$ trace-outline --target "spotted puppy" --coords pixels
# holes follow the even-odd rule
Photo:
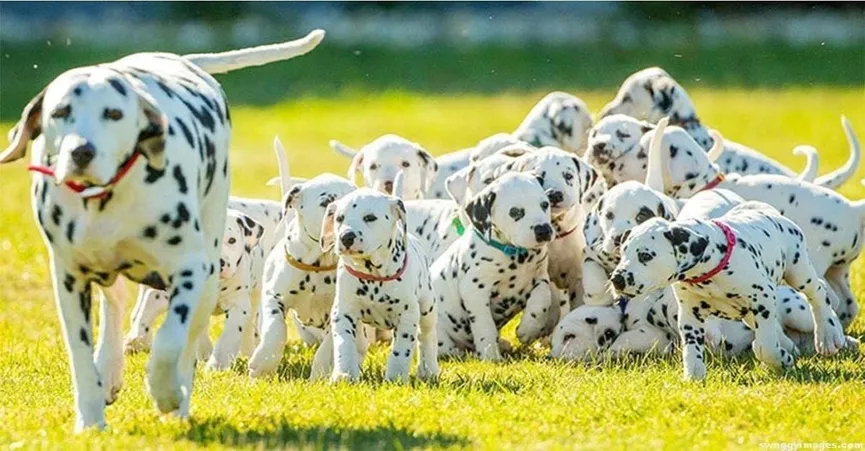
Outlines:
[[[628,77],[620,88],[615,99],[605,106],[599,116],[599,122],[614,115],[624,115],[647,121],[652,124],[656,123],[663,117],[669,117],[670,124],[682,127],[705,151],[713,147],[713,140],[708,128],[704,126],[698,117],[694,105],[685,90],[663,68],[651,67],[637,72]],[[718,161],[720,167],[724,173],[754,174],[776,174],[794,177],[795,173],[774,160],[759,152],[737,143],[726,141]],[[814,181],[818,185],[832,189],[837,188],[854,174],[858,166],[860,153],[858,148],[851,149],[851,156],[843,167]],[[603,159],[603,148],[595,149],[594,147],[604,142],[603,138],[599,139],[590,137],[589,149],[598,154],[599,160]],[[632,131],[620,130],[622,134],[634,135]]]
[[[220,284],[218,299],[213,314],[225,314],[226,319],[223,331],[211,352],[209,339],[205,329],[198,340],[198,359],[207,359],[207,367],[216,370],[228,369],[238,355],[250,356],[258,338],[257,320],[258,316],[260,280],[264,259],[264,248],[259,245],[265,229],[260,223],[237,211],[229,209],[221,247],[219,280]],[[149,349],[152,323],[158,315],[169,309],[168,294],[159,290],[147,289],[140,293],[132,318],[132,327],[125,341],[127,353]]]
[[[336,278],[336,293],[331,316],[331,333],[327,335],[318,352],[332,348],[333,364],[332,380],[358,380],[361,374],[356,345],[361,324],[394,331],[391,352],[388,358],[385,381],[407,381],[413,351],[419,344],[420,350],[417,376],[422,379],[432,379],[438,376],[435,299],[430,282],[429,263],[421,243],[406,230],[406,210],[401,200],[366,188],[361,188],[332,203],[327,209],[322,225],[320,243],[323,251],[328,251],[335,247],[339,259]],[[316,355],[316,364],[324,363],[325,359]],[[324,373],[322,368],[314,368],[313,373]]]
[[[261,339],[249,362],[250,376],[259,377],[273,373],[280,363],[287,338],[286,316],[290,310],[299,322],[298,331],[308,344],[315,344],[328,328],[335,290],[337,257],[331,252],[323,252],[319,244],[321,226],[326,210],[330,204],[355,190],[354,185],[346,179],[330,174],[323,174],[305,182],[294,185],[284,196],[283,203],[286,219],[285,231],[266,258],[262,288]],[[366,350],[366,340],[361,350]]]
[[[406,199],[423,199],[436,179],[439,168],[435,160],[423,147],[402,137],[392,134],[386,134],[365,145],[359,150],[355,150],[335,140],[330,141],[331,147],[341,154],[352,157],[352,161],[348,170],[348,178],[355,183],[357,171],[361,172],[367,186],[383,193],[392,194],[394,181],[399,171],[404,171],[406,175],[406,183],[404,189],[404,195]]]
[[[718,167],[710,162],[709,158],[693,140],[682,139],[683,146],[672,153],[670,136],[682,133],[677,127],[670,127],[669,132],[663,119],[656,130],[648,133],[643,139],[649,141],[649,165],[646,178],[646,184],[675,198],[688,198],[701,191],[716,188],[729,190],[747,200],[761,201],[773,206],[783,215],[793,220],[805,235],[811,261],[816,271],[830,285],[829,296],[838,307],[837,312],[845,327],[854,320],[859,310],[849,282],[850,265],[860,255],[863,245],[862,232],[865,225],[865,201],[850,201],[834,191],[808,183],[777,175],[724,176]],[[855,133],[849,127],[848,139],[855,148],[859,146]],[[660,136],[658,145],[651,142],[654,136]]]
[[[532,175],[525,173],[509,173],[496,179],[466,204],[464,209],[470,222],[464,234],[432,265],[433,288],[438,297],[439,316],[438,321],[439,355],[458,355],[472,350],[484,360],[496,361],[502,359],[498,341],[500,329],[518,313],[524,312],[516,333],[522,344],[550,334],[552,327],[546,320],[553,303],[547,270],[548,258],[547,244],[555,237],[550,215],[550,203],[538,180]]]
[[[746,202],[735,207],[719,219],[708,221],[693,219],[671,222],[658,218],[653,218],[634,228],[622,246],[622,257],[610,279],[618,294],[630,297],[642,295],[671,283],[679,304],[679,330],[683,344],[684,371],[686,379],[704,379],[706,372],[704,361],[705,321],[711,315],[729,319],[741,319],[756,333],[752,347],[757,358],[775,368],[790,367],[798,351],[795,345],[782,331],[777,308],[778,285],[785,282],[805,294],[812,308],[816,349],[822,354],[834,354],[846,344],[840,321],[830,306],[826,291],[811,263],[803,233],[795,223],[781,215],[769,205],[759,202]]]
[[[147,369],[147,386],[158,410],[188,417],[195,357],[188,344],[206,327],[219,292],[216,269],[225,222],[229,183],[230,114],[222,87],[209,75],[291,58],[312,50],[324,37],[319,30],[298,41],[216,54],[180,55],[164,53],[138,53],[110,63],[73,69],[60,75],[26,105],[10,136],[10,146],[0,154],[0,165],[25,157],[28,142],[33,141],[33,178],[32,205],[44,239],[50,250],[51,274],[71,365],[75,399],[76,430],[104,426],[104,405],[114,402],[122,382],[123,354],[122,323],[124,304],[117,295],[123,287],[102,291],[106,294],[95,361],[91,325],[91,283],[112,287],[120,274],[141,284],[171,292],[171,311],[156,336]]]

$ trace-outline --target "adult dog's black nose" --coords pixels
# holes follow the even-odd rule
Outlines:
[[[624,289],[626,284],[625,278],[623,277],[621,273],[615,273],[612,278],[611,281],[613,285],[616,290],[620,291]]]
[[[71,151],[71,157],[74,163],[80,168],[84,168],[92,161],[95,156],[95,150],[92,144],[87,143]]]
[[[549,191],[548,194],[548,198],[551,203],[554,207],[562,203],[564,199],[564,194],[560,191]]]
[[[349,231],[344,233],[340,236],[340,240],[344,247],[347,248],[351,247],[354,243],[356,238],[356,234],[351,231]]]
[[[534,228],[535,237],[538,242],[546,242],[551,240],[553,233],[552,227],[548,224],[542,224],[544,225],[539,225]]]

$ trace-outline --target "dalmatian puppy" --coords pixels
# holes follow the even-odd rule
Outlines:
[[[481,140],[476,146],[443,155],[436,158],[436,162],[439,168],[436,178],[431,187],[426,194],[426,199],[447,199],[448,197],[445,186],[448,178],[471,164],[484,158],[511,144],[516,144],[521,142],[510,134],[506,133],[498,133]]]
[[[212,351],[206,329],[199,336],[197,358],[207,360],[207,368],[215,370],[228,369],[238,355],[250,356],[258,338],[257,315],[259,300],[260,279],[264,260],[264,249],[260,245],[265,229],[261,224],[242,213],[229,209],[222,242],[219,279],[220,283],[218,299],[213,314],[225,314],[226,320],[223,331]],[[160,314],[168,310],[168,293],[148,288],[140,292],[132,317],[132,327],[125,341],[127,353],[149,349],[153,321]]]
[[[368,324],[380,329],[394,330],[393,341],[384,377],[388,381],[407,381],[413,350],[419,345],[420,352],[417,376],[422,379],[433,379],[438,376],[435,299],[430,280],[429,265],[422,244],[406,230],[406,213],[402,200],[367,188],[361,188],[332,203],[328,208],[322,223],[320,243],[323,252],[334,249],[339,258],[336,282],[336,294],[331,315],[331,329],[318,351],[314,365],[324,364],[326,359],[319,356],[332,349],[333,364],[332,381],[346,380],[355,381],[360,378],[360,364],[356,347],[359,333],[358,326]],[[314,368],[313,372],[318,375],[324,372],[322,368]]]
[[[510,173],[497,178],[467,203],[463,209],[470,220],[465,232],[431,267],[433,288],[438,297],[439,316],[438,323],[439,356],[459,355],[469,351],[477,353],[483,361],[501,361],[498,338],[500,329],[518,313],[524,312],[516,333],[521,342],[527,344],[550,333],[553,327],[547,320],[554,307],[547,270],[548,258],[547,244],[555,237],[550,215],[550,202],[536,177],[527,173]]]
[[[535,105],[517,129],[513,132],[513,136],[536,147],[551,146],[582,156],[586,148],[586,142],[587,134],[593,124],[590,112],[586,104],[580,99],[568,93],[556,91],[548,94]]]
[[[707,373],[703,359],[705,339],[705,322],[709,315],[732,319],[741,319],[756,333],[752,347],[758,359],[775,368],[790,367],[798,351],[794,343],[784,334],[779,321],[777,307],[778,287],[783,281],[805,294],[812,308],[816,349],[822,354],[831,355],[846,345],[840,322],[830,306],[826,291],[810,261],[804,235],[796,224],[765,203],[749,201],[735,207],[719,219],[710,221],[694,219],[671,222],[658,218],[653,218],[634,228],[622,247],[622,258],[612,274],[611,282],[618,294],[631,297],[647,293],[671,283],[679,304],[679,331],[682,338],[685,379],[702,380]]]
[[[402,137],[392,134],[388,134],[380,137],[356,151],[335,140],[330,141],[330,146],[343,155],[352,155],[352,161],[348,170],[348,177],[354,184],[358,170],[362,173],[366,185],[382,193],[392,194],[394,180],[400,170],[406,172],[406,184],[404,188],[404,195],[406,199],[423,199],[432,186],[436,178],[439,167],[436,161],[423,147]]]
[[[627,180],[643,180],[647,164],[647,152],[641,139],[647,132],[654,129],[655,125],[627,116],[618,114],[608,116],[598,122],[589,134],[589,148],[586,154],[587,161],[600,170],[609,184],[615,184]],[[817,150],[810,146],[797,146],[792,153],[807,157],[806,168],[796,178],[800,180],[811,181],[815,179],[819,162]],[[709,159],[722,159],[721,171],[731,173],[732,157],[725,155],[723,148],[719,148]],[[842,176],[848,172],[846,165],[825,177],[845,181],[852,173]],[[679,129],[676,140],[692,141],[684,129]],[[859,148],[851,141],[851,157],[859,154]],[[676,150],[687,147],[687,143],[671,143]],[[850,137],[849,123],[845,121],[845,129]],[[795,176],[791,171],[783,175]],[[685,153],[693,151],[686,148]]]
[[[768,175],[739,176],[734,174],[725,177],[717,166],[713,164],[705,153],[695,151],[700,147],[693,141],[680,140],[685,145],[671,153],[669,135],[682,132],[675,127],[669,132],[663,119],[657,129],[648,133],[644,138],[651,141],[654,136],[660,136],[658,145],[650,143],[646,184],[675,198],[688,198],[701,191],[715,188],[729,190],[747,200],[756,200],[773,206],[783,215],[795,222],[805,235],[811,261],[816,271],[828,284],[828,294],[838,306],[837,312],[845,328],[855,319],[859,309],[849,282],[850,266],[861,252],[863,245],[862,232],[865,225],[865,201],[850,201],[832,190],[782,176]],[[859,147],[857,138],[851,129],[848,138],[854,146]]]
[[[25,106],[20,120],[10,134],[10,146],[0,154],[0,165],[25,157],[28,143],[34,141],[30,169],[33,173],[33,210],[49,250],[52,279],[71,365],[76,413],[75,430],[105,426],[104,405],[114,403],[122,383],[123,353],[122,320],[124,308],[118,275],[153,288],[170,291],[171,311],[155,337],[147,369],[147,386],[158,410],[188,417],[196,353],[189,344],[206,326],[217,299],[218,285],[216,270],[225,223],[229,184],[230,115],[223,89],[211,75],[292,58],[310,52],[323,39],[324,31],[316,31],[301,40],[223,53],[180,56],[166,53],[138,53],[110,63],[73,69],[58,76]],[[92,282],[106,288],[118,283],[118,288],[103,290],[101,331],[95,357],[91,324]]]
[[[703,149],[708,150],[713,147],[713,140],[708,128],[704,126],[698,117],[692,101],[682,86],[661,68],[653,67],[636,72],[627,78],[616,95],[615,99],[605,106],[599,116],[599,121],[617,115],[625,115],[654,124],[664,117],[669,117],[670,124],[682,127]],[[725,140],[723,151],[717,162],[724,173],[755,174],[777,174],[795,177],[794,173],[776,161],[758,152],[743,145]],[[858,167],[860,152],[858,147],[851,147],[851,156],[843,167],[814,181],[817,185],[832,189],[837,188],[853,175]],[[603,137],[593,139],[589,137],[589,149],[602,156],[606,151],[605,147],[594,148],[613,140]],[[634,135],[633,131],[619,130],[620,135]],[[607,150],[607,158],[612,154]]]
[[[328,327],[336,284],[337,257],[331,252],[323,252],[319,244],[321,226],[327,208],[335,201],[354,191],[354,185],[346,179],[330,174],[323,174],[305,182],[294,185],[285,195],[283,201],[286,220],[285,231],[266,258],[263,275],[261,318],[261,339],[249,362],[250,376],[261,377],[272,373],[278,368],[287,339],[286,316],[290,309],[299,321],[298,330],[304,342],[310,345],[319,343]],[[364,340],[362,352],[366,351],[367,342]]]

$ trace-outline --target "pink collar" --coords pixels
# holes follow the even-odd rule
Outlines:
[[[64,184],[70,189],[76,193],[80,193],[84,199],[98,198],[102,198],[108,195],[109,189],[123,178],[133,166],[141,154],[136,150],[120,168],[113,178],[105,186],[89,187],[73,181],[68,181]],[[54,176],[55,172],[52,168],[46,166],[36,165],[29,165],[27,170],[51,176]]]
[[[401,277],[404,273],[407,267],[409,258],[408,253],[408,249],[406,249],[404,262],[399,270],[394,274],[390,276],[381,277],[361,272],[352,268],[348,265],[344,265],[347,272],[356,278],[367,281],[383,282],[387,282],[395,280]]]
[[[709,280],[723,270],[729,262],[732,256],[737,240],[737,236],[731,228],[722,222],[715,220],[711,221],[721,229],[725,236],[727,244],[727,248],[725,253],[718,265],[711,270],[700,276],[695,278],[685,279],[682,281],[692,284],[698,284]]]
[[[711,190],[725,180],[725,177],[723,173],[719,173],[716,178],[711,181],[704,187],[699,191],[707,191]]]

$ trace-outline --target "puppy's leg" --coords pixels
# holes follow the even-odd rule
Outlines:
[[[243,327],[243,332],[241,342],[240,355],[247,357],[251,357],[258,343],[260,336],[260,287],[253,287],[249,289],[250,307],[247,323]]]
[[[776,287],[767,284],[762,286],[758,292],[748,293],[757,301],[752,301],[751,311],[743,320],[754,330],[755,336],[752,347],[756,357],[761,361],[777,369],[789,367],[794,363],[793,355],[782,346],[782,336],[789,341],[783,334],[777,314],[777,301],[775,297]],[[763,293],[769,293],[769,297],[763,297]]]
[[[125,349],[127,353],[133,353],[149,350],[151,340],[153,323],[158,315],[164,312],[168,309],[168,296],[165,292],[157,290],[140,285],[138,296],[131,320],[131,327],[125,339]]]
[[[100,334],[96,352],[96,368],[103,378],[103,383],[106,393],[106,404],[112,404],[116,399],[122,385],[124,361],[122,324],[125,310],[126,298],[125,285],[122,278],[118,277],[112,286],[102,288]]]
[[[791,286],[804,294],[811,306],[814,321],[815,345],[818,352],[825,355],[833,355],[846,345],[846,338],[843,333],[842,325],[835,312],[831,307],[825,287],[819,282],[819,278],[812,265],[802,237],[798,236],[798,240],[795,245],[795,252],[788,252],[788,263],[784,275],[785,281]]]
[[[493,319],[490,309],[491,292],[486,289],[471,289],[461,294],[470,322],[470,329],[472,333],[475,348],[481,360],[490,361],[500,361],[502,358],[498,343],[499,332]]]
[[[242,339],[245,332],[244,328],[249,321],[251,308],[251,303],[247,294],[242,291],[233,299],[225,303],[232,306],[225,312],[226,318],[223,331],[216,343],[212,354],[207,363],[207,368],[211,370],[224,370],[229,368],[238,354],[240,349]]]
[[[394,332],[391,351],[387,361],[387,366],[385,374],[385,380],[390,381],[398,381],[405,382],[408,378],[411,360],[413,352],[417,344],[417,337],[418,325],[420,317],[419,308],[417,304],[413,303],[409,309],[400,314],[399,321]]]
[[[218,279],[213,270],[217,261],[213,261],[203,252],[189,252],[185,258],[172,273],[173,287],[169,300],[170,310],[162,326],[156,334],[147,368],[147,377],[148,389],[159,410],[166,413],[176,411],[181,415],[188,414],[188,402],[191,391],[192,372],[194,364],[195,347],[190,345],[206,327],[215,305],[218,286]],[[197,248],[204,249],[202,242]]]
[[[320,343],[323,339],[310,327],[308,327],[301,322],[296,313],[292,315],[293,322],[299,336],[305,345],[310,347]],[[265,309],[262,311],[266,313]]]
[[[532,290],[527,300],[526,307],[517,330],[517,336],[521,343],[525,345],[531,344],[534,340],[550,334],[555,326],[548,320],[553,304],[550,283],[548,280],[540,280]],[[558,317],[558,311],[555,311],[555,317]]]
[[[94,427],[101,429],[105,427],[104,414],[106,399],[104,386],[93,360],[92,334],[90,321],[91,315],[91,285],[82,278],[74,276],[71,268],[67,268],[54,257],[51,262],[51,270],[54,293],[61,319],[61,322],[72,374],[76,416],[75,429],[78,433],[85,428]]]
[[[612,303],[612,297],[609,293],[607,285],[609,276],[603,266],[592,258],[588,257],[583,260],[583,276],[582,281],[583,293],[583,297],[580,301],[588,305],[608,305]]]
[[[679,312],[678,327],[681,340],[684,371],[684,379],[689,380],[703,380],[706,375],[706,368],[704,358],[705,326],[704,319],[695,313],[696,308],[699,304],[699,300],[691,298],[690,294],[674,286],[678,301]]]
[[[445,322],[438,319],[436,320],[437,326],[438,354],[439,357],[460,357],[465,354],[465,350],[456,344],[446,331],[440,330],[439,329]]]
[[[334,370],[330,380],[334,382],[346,379],[354,382],[360,378],[360,366],[358,360],[357,346],[355,342],[357,337],[360,315],[348,305],[349,301],[342,298],[338,284],[336,296],[331,315],[331,333],[333,341],[333,358]]]
[[[210,357],[212,353],[213,347],[209,336],[209,332],[206,327],[198,336],[195,342],[196,346],[196,359],[202,361],[207,361]]]
[[[438,345],[436,323],[437,313],[434,299],[434,295],[430,292],[421,298],[420,303],[420,312],[419,363],[417,373],[418,378],[425,380],[431,380],[437,378],[439,374],[438,359]]]
[[[329,376],[332,372],[334,351],[333,346],[333,337],[331,333],[330,326],[325,331],[325,333],[321,343],[315,353],[312,365],[311,373],[309,379],[312,381],[323,379]]]
[[[281,360],[287,339],[286,322],[285,324],[286,306],[280,294],[279,285],[276,284],[278,277],[272,281],[265,281],[262,289],[261,322],[260,340],[248,363],[250,376],[259,377],[273,373],[277,368]],[[295,322],[300,325],[299,320]]]
[[[379,329],[367,324],[362,323],[356,341],[357,350],[359,358],[358,361],[361,368],[368,352],[369,348],[376,340],[376,336]]]
[[[826,274],[826,279],[839,298],[839,303],[837,313],[842,324],[845,329],[853,322],[858,315],[859,307],[856,298],[851,289],[849,277],[849,264],[834,266],[830,267]]]

